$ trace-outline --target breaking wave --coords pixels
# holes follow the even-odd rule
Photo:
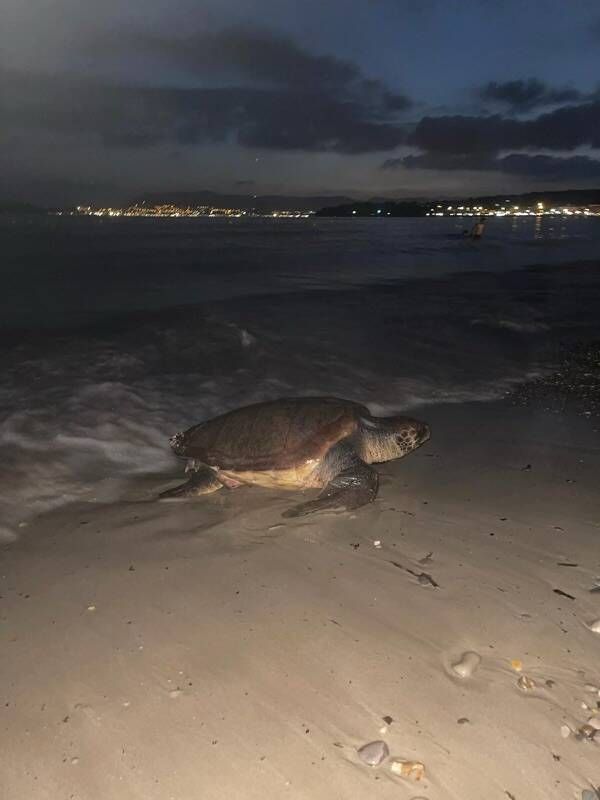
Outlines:
[[[167,443],[172,433],[237,406],[288,395],[338,395],[367,404],[378,415],[430,404],[496,400],[520,383],[551,369],[556,340],[583,335],[599,325],[595,309],[600,305],[599,274],[587,264],[496,273],[487,264],[494,247],[477,249],[449,241],[446,235],[402,239],[397,226],[390,227],[353,226],[351,248],[337,226],[297,230],[289,241],[284,237],[270,241],[270,228],[260,227],[260,249],[251,234],[253,259],[251,271],[231,229],[227,234],[234,255],[199,272],[195,265],[206,243],[196,228],[175,292],[168,287],[162,264],[154,264],[143,277],[149,282],[143,310],[127,308],[112,318],[99,306],[84,314],[85,324],[72,312],[67,330],[40,319],[39,328],[6,328],[0,346],[0,542],[12,541],[31,517],[75,500],[111,501],[123,495],[125,482],[143,474],[155,474],[158,483],[180,468]],[[115,290],[117,277],[105,271],[101,240],[93,240],[99,248],[98,291],[103,302],[119,296],[113,307],[125,306],[124,294]],[[411,261],[411,269],[397,275],[396,254]],[[263,269],[263,259],[278,265],[276,278]],[[456,271],[463,252],[469,259],[469,271]],[[138,267],[127,266],[137,287],[142,283]],[[222,232],[211,240],[215,254],[222,245]],[[499,240],[493,246],[502,249],[502,265],[506,260],[507,245]],[[174,305],[188,288],[187,306]],[[225,276],[211,296],[219,269]],[[448,275],[449,252],[455,272]]]

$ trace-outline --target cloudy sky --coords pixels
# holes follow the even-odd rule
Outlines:
[[[325,193],[406,197],[600,185],[600,2],[594,0],[206,0],[4,0],[0,36],[0,198],[61,203],[124,199],[146,191],[210,189],[227,192],[304,194]]]

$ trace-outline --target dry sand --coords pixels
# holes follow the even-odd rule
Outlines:
[[[407,459],[383,466],[379,500],[354,514],[330,515],[283,523],[279,513],[298,497],[246,488],[180,504],[147,502],[167,481],[159,475],[131,485],[122,503],[75,505],[31,522],[19,540],[2,550],[0,614],[2,711],[1,792],[5,800],[171,800],[426,798],[430,800],[580,800],[583,790],[600,784],[600,743],[561,734],[561,725],[578,731],[600,699],[584,685],[600,686],[600,635],[585,626],[600,617],[600,593],[589,592],[600,573],[599,435],[597,422],[487,404],[425,408],[419,415],[433,425],[432,441]],[[426,776],[419,782],[392,774],[389,759],[377,769],[360,763],[356,748],[377,738],[387,741],[391,756],[424,762]],[[459,679],[450,666],[469,650],[481,657],[472,676]]]

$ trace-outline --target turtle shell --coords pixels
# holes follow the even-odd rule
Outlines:
[[[354,402],[330,397],[311,397],[307,398],[287,398],[246,406],[199,424],[177,436],[177,454],[225,470],[237,471],[252,470],[256,471],[294,468],[310,459],[319,460],[335,443],[355,432],[361,417],[370,415],[368,409]]]

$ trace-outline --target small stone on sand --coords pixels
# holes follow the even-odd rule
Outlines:
[[[389,755],[389,749],[386,743],[381,740],[377,740],[364,745],[358,749],[358,754],[361,760],[370,766],[379,766]]]
[[[591,623],[589,627],[591,631],[595,632],[596,633],[600,633],[600,619],[598,619]]]
[[[481,658],[477,652],[469,651],[463,654],[460,660],[452,665],[452,669],[455,674],[462,678],[468,678],[475,672],[481,662]]]
[[[589,724],[585,724],[580,727],[578,732],[581,737],[587,739],[593,739],[597,732],[595,728]]]

